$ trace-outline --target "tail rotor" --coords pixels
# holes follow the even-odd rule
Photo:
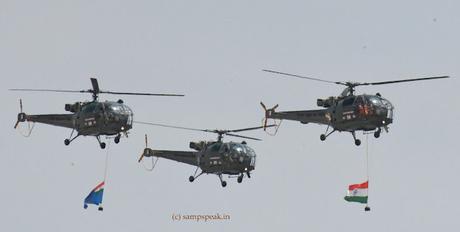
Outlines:
[[[270,119],[271,114],[275,112],[275,110],[279,105],[277,104],[273,107],[269,109],[267,109],[266,105],[262,102],[260,102],[261,105],[264,110],[265,114],[265,116],[263,120],[263,127],[264,131],[266,131],[268,120],[269,117]]]
[[[22,122],[26,121],[26,115],[27,114],[23,113],[23,108],[22,99],[20,99],[19,102],[20,108],[20,112],[17,117],[17,120],[14,126],[14,129],[18,129],[17,128],[20,122]]]
[[[148,139],[146,134],[145,136],[145,147],[143,151],[143,152],[138,160],[139,164],[142,161],[144,157],[152,157],[154,155],[154,151],[148,147]],[[152,166],[150,168],[145,166],[145,164],[144,163],[144,168],[148,171],[153,171],[159,159],[159,157],[158,157],[154,160],[153,158],[152,161]]]
[[[151,149],[149,148],[148,147],[148,138],[146,133],[145,136],[145,148],[143,152],[138,160],[139,164],[145,156],[149,157],[151,152],[150,153]]]

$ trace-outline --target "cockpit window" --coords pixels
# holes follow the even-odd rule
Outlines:
[[[343,101],[343,106],[348,106],[352,105],[355,99],[354,95],[353,97],[350,97],[348,98]]]
[[[90,103],[88,104],[87,104],[83,106],[81,111],[87,113],[93,113],[95,110],[97,104],[95,103]]]
[[[209,150],[210,148],[210,151],[218,152],[221,148],[222,143],[215,143],[211,145],[210,144]]]
[[[109,103],[108,107],[109,111],[121,114],[131,114],[132,112],[129,107],[126,106],[122,104],[114,103]]]
[[[230,148],[233,154],[238,154],[238,155],[246,153],[245,148],[243,145],[235,143],[231,143],[230,146]]]
[[[368,99],[373,105],[379,106],[383,105],[380,99],[381,98],[379,98],[375,96],[369,96]]]
[[[122,110],[122,109],[121,105],[111,105],[110,107],[112,111],[117,112],[121,112]]]

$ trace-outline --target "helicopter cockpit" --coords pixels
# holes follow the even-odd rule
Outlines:
[[[387,119],[392,119],[393,117],[393,109],[394,109],[393,105],[389,101],[377,94],[378,95],[364,95],[356,96],[356,101],[355,99],[354,104],[357,108],[359,114],[361,115],[368,116],[373,115]]]
[[[127,106],[123,104],[116,102],[91,102],[86,104],[82,107],[80,112],[85,115],[104,114],[110,118],[118,122],[119,121],[123,122],[124,125],[128,127],[125,128],[131,128],[133,121],[133,113],[131,109]]]
[[[126,117],[127,121],[128,122],[126,122],[128,126],[131,126],[133,121],[133,113],[131,109],[127,106],[123,104],[121,104],[117,102],[106,102],[106,109],[107,113],[111,113],[115,115],[120,115]]]
[[[241,143],[229,142],[230,143],[225,143],[221,145],[219,152],[232,158],[232,160],[237,161],[241,163],[248,161],[249,165],[253,168],[255,167],[255,161],[256,155],[253,149],[248,146],[245,144]]]

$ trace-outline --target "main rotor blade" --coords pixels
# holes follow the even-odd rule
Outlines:
[[[256,127],[246,128],[231,130],[226,131],[228,132],[238,132],[251,130],[255,130],[264,128],[264,126],[260,126]],[[265,127],[272,127],[276,125],[274,125],[268,125]]]
[[[45,89],[9,89],[9,91],[20,91],[39,92],[52,92],[71,93],[93,93],[94,90],[65,90]],[[100,91],[96,93],[108,94],[127,95],[134,95],[153,96],[178,96],[182,97],[186,95],[178,94],[165,94],[145,93],[140,93],[122,92],[102,91],[98,90]]]
[[[146,122],[134,121],[134,123],[148,125],[158,126],[162,127],[178,129],[181,129],[195,131],[207,132],[211,132],[211,131],[200,129],[191,128],[175,126],[163,124],[153,123]]]
[[[254,140],[260,141],[262,140],[257,138],[245,136],[229,133],[226,133],[227,136],[230,136],[242,138]]]
[[[169,128],[180,129],[193,131],[208,132],[212,133],[223,134],[231,136],[243,138],[257,140],[261,140],[256,138],[238,135],[229,133],[230,132],[237,132],[251,130],[259,129],[263,128],[262,126],[256,127],[248,128],[233,130],[222,130],[214,129],[216,130],[204,129],[200,129],[184,127],[168,125],[166,124],[152,123],[146,122],[134,121],[134,123],[140,124],[157,126]],[[272,127],[277,125],[269,125],[266,127]]]
[[[95,78],[90,78],[91,80],[92,85],[94,93],[93,91],[93,93],[96,94],[100,93],[100,91],[97,79]]]
[[[91,91],[87,90],[64,90],[46,89],[8,89],[11,91],[23,91],[40,92],[56,92],[73,93],[88,93]]]
[[[126,92],[122,92],[104,91],[99,91],[99,93],[108,94],[125,95],[136,95],[153,96],[173,96],[182,97],[186,95],[180,94],[165,94],[147,93],[142,93]]]
[[[331,81],[315,78],[302,76],[300,75],[286,73],[272,70],[268,70],[264,69],[262,71],[278,74],[289,76],[305,79],[317,81],[329,83],[344,85],[346,85],[345,83],[341,82],[337,82]]]
[[[378,85],[389,84],[405,82],[419,81],[428,80],[439,79],[450,78],[450,76],[439,76],[435,77],[429,77],[423,78],[405,79],[389,81],[375,82],[365,83],[361,83],[358,85]]]

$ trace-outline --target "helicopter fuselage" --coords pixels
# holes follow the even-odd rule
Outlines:
[[[241,143],[216,141],[208,142],[203,141],[197,143],[191,142],[189,146],[197,151],[184,151],[162,150],[153,150],[149,148],[145,148],[139,162],[141,161],[143,157],[153,157],[163,158],[195,166],[197,167],[194,175],[189,177],[189,181],[192,182],[198,177],[203,174],[214,174],[218,176],[223,187],[226,187],[226,182],[222,179],[222,175],[238,175],[238,183],[242,182],[245,173],[250,178],[250,172],[255,169],[256,155],[253,149],[248,146],[245,142]],[[200,174],[196,175],[199,167],[202,170]]]
[[[89,136],[112,135],[117,135],[123,132],[124,133],[132,128],[133,114],[131,109],[120,101],[116,102],[107,101],[101,102],[94,101],[82,103],[78,102],[72,105],[68,104],[65,106],[66,110],[72,112],[72,114],[49,114],[29,115],[21,112],[18,116],[19,121],[27,121],[41,123],[73,129],[78,132],[78,135]]]
[[[338,131],[345,131],[352,132],[361,130],[365,131],[369,131],[384,127],[384,128],[393,122],[393,105],[387,100],[378,95],[355,95],[339,98],[318,99],[318,106],[324,106],[326,109],[298,111],[286,111],[276,112],[273,110],[267,110],[267,118],[292,120],[299,121],[304,124],[311,123],[315,123],[327,125]]]
[[[304,124],[311,123],[323,124],[328,126],[325,134],[321,134],[320,139],[323,141],[331,134],[336,131],[342,131],[351,132],[355,141],[355,144],[359,146],[362,142],[356,138],[355,131],[371,131],[375,130],[374,137],[379,138],[382,128],[388,131],[388,125],[393,122],[393,105],[387,100],[381,97],[380,94],[372,95],[350,95],[343,97],[331,97],[327,99],[318,99],[317,105],[327,109],[295,111],[287,111],[275,112],[276,106],[270,109],[266,109],[264,104],[261,103],[265,111],[265,125],[268,118],[277,119],[282,119],[298,121]],[[328,133],[329,128],[334,129]]]
[[[325,116],[329,121],[331,126],[338,131],[347,131],[349,132],[362,130],[363,131],[372,131],[382,127],[386,127],[393,122],[393,105],[387,100],[378,95],[360,95],[354,96],[348,96],[340,100],[336,101],[335,105],[330,106],[326,111]]]
[[[90,135],[94,136],[105,135],[114,135],[126,132],[132,128],[133,114],[132,110],[128,106],[118,102],[107,102],[94,102],[88,103],[82,106],[81,111],[74,114],[75,129],[82,135]]]

